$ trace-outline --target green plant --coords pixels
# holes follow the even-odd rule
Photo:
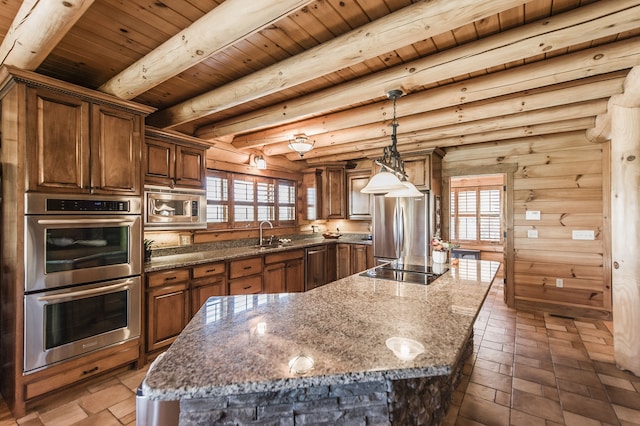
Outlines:
[[[152,246],[155,241],[154,240],[144,239],[144,250],[147,251],[151,251]]]

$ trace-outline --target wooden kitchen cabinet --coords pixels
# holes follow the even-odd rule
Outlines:
[[[190,316],[190,307],[189,288],[190,272],[189,267],[171,270],[148,273],[146,279],[146,351],[151,352],[169,346],[175,339],[186,325]]]
[[[337,269],[338,279],[361,272],[369,268],[373,267],[373,248],[371,245],[359,244],[341,243],[337,245],[338,254],[337,257]]]
[[[324,168],[322,175],[322,217],[325,219],[342,219],[346,218],[345,185],[345,169],[341,166],[333,166]]]
[[[373,204],[373,195],[371,194],[362,193],[361,190],[368,184],[370,177],[370,173],[369,169],[364,171],[360,171],[347,173],[347,190],[348,204],[347,202],[348,219],[353,220],[372,220]]]
[[[223,296],[227,294],[227,282],[225,274],[226,270],[224,262],[219,262],[210,264],[200,265],[192,268],[192,275],[190,295],[191,313],[193,317],[204,304],[209,297],[219,296]]]
[[[147,128],[146,133],[144,156],[145,168],[145,184],[173,187],[182,187],[206,189],[206,145],[200,144],[185,135],[179,135],[168,131],[152,128]]]
[[[304,285],[304,250],[292,250],[265,255],[264,261],[265,265],[264,270],[264,284],[263,293],[298,292],[302,292],[305,290]]]
[[[346,219],[346,185],[345,170],[344,166],[326,166],[309,171],[303,175],[302,189],[306,212],[305,216],[307,220],[328,219]]]
[[[337,280],[351,275],[351,244],[343,243],[339,243],[337,246]]]
[[[263,260],[262,256],[236,260],[229,262],[229,295],[254,294],[263,292]]]
[[[143,115],[137,112],[95,102],[87,98],[42,87],[29,87],[27,91],[26,130],[29,170],[28,191],[136,195],[141,195],[140,165],[141,161],[140,151],[143,131]]]

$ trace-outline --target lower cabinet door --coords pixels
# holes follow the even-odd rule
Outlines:
[[[205,303],[209,297],[222,296],[226,295],[226,281],[223,275],[219,280],[203,285],[192,287],[191,294],[191,314],[193,317]]]
[[[285,292],[305,292],[304,281],[304,260],[301,258],[292,260],[286,262],[285,267]]]
[[[188,283],[149,289],[147,297],[148,304],[147,309],[147,351],[152,351],[170,345],[184,328],[188,322],[189,304]]]
[[[285,286],[285,262],[271,264],[265,266],[263,276],[264,280],[263,293],[281,293],[286,291]]]

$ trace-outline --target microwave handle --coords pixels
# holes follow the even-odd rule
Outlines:
[[[120,288],[128,288],[131,284],[130,280],[126,282],[115,284],[104,287],[100,287],[86,290],[82,290],[74,292],[44,296],[39,297],[37,301],[52,301],[70,299],[75,299],[96,294],[106,293],[111,292]]]
[[[121,224],[128,221],[119,218],[93,218],[89,219],[42,219],[38,220],[38,224],[49,225],[67,225],[71,223],[76,224],[110,224],[112,223],[117,224]]]

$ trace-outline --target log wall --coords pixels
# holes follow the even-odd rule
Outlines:
[[[526,138],[515,141],[449,149],[443,161],[443,174],[450,176],[468,169],[476,170],[486,168],[488,173],[498,165],[513,165],[512,182],[506,190],[511,192],[510,207],[513,212],[513,250],[506,251],[506,257],[512,261],[513,270],[508,273],[508,285],[512,285],[508,292],[510,304],[522,308],[535,306],[557,314],[575,317],[611,318],[611,290],[609,208],[609,143],[595,144],[588,141],[582,131],[556,135]],[[595,235],[595,240],[572,240],[573,230],[592,230]],[[526,220],[526,211],[540,211],[540,220]],[[538,238],[528,238],[528,230],[538,230]],[[556,279],[562,279],[562,288],[556,285]]]

